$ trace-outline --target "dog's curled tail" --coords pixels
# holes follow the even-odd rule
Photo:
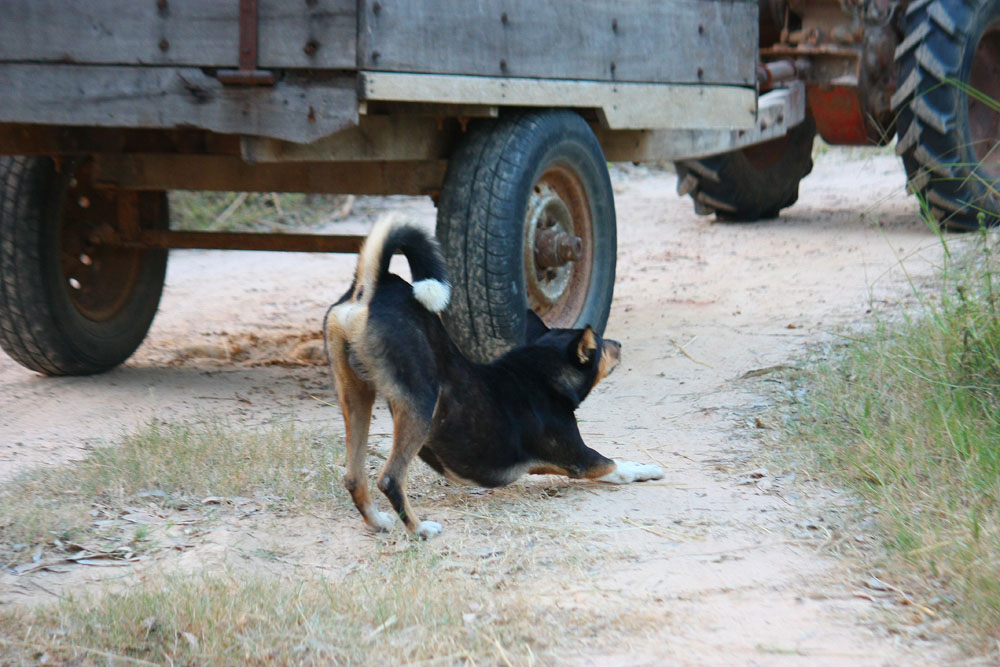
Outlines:
[[[392,255],[397,251],[402,252],[407,259],[412,276],[414,297],[431,312],[438,313],[445,309],[449,301],[451,289],[447,277],[444,259],[436,239],[423,228],[388,215],[378,221],[368,236],[360,252],[352,300],[364,304],[369,302],[378,284],[387,274]]]

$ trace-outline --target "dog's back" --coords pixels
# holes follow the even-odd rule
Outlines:
[[[437,389],[434,378],[434,342],[428,334],[440,331],[439,339],[445,336],[437,314],[446,307],[450,296],[444,261],[436,242],[423,228],[392,218],[384,218],[376,224],[362,248],[352,284],[346,294],[328,311],[324,325],[324,337],[328,357],[332,360],[341,355],[359,378],[390,399],[406,393],[408,399],[417,399],[429,419]],[[388,271],[390,260],[395,252],[401,252],[408,260],[413,281],[412,285]]]

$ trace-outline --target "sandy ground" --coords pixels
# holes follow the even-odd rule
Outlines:
[[[662,620],[636,636],[603,637],[601,651],[564,655],[565,662],[584,664],[939,664],[957,655],[943,642],[926,640],[919,626],[889,628],[884,622],[885,595],[865,587],[865,577],[828,554],[823,547],[833,533],[839,493],[803,483],[804,474],[761,470],[758,416],[767,415],[766,375],[753,372],[789,363],[842,328],[859,326],[906,294],[906,276],[928,275],[940,256],[938,242],[917,217],[915,200],[905,197],[903,171],[895,157],[871,152],[830,151],[818,157],[815,172],[802,183],[800,200],[778,220],[750,225],[720,224],[694,215],[689,199],[676,197],[673,173],[628,167],[614,170],[619,232],[618,282],[607,334],[623,342],[623,364],[580,409],[581,430],[589,444],[610,456],[660,464],[667,470],[665,482],[617,488],[595,485],[553,500],[567,528],[605,527],[631,557],[597,560],[586,587],[553,582],[548,593],[598,606],[603,598],[636,603]],[[249,425],[292,419],[310,423],[340,423],[339,411],[315,399],[332,400],[323,366],[291,363],[314,352],[319,324],[327,305],[346,289],[354,257],[185,251],[172,253],[161,310],[145,344],[124,367],[99,377],[59,379],[41,378],[0,355],[0,480],[32,465],[70,460],[153,418],[182,421],[210,414]],[[330,527],[300,526],[301,531],[333,531],[339,551],[371,549],[354,514],[346,512]],[[432,224],[435,211],[429,201],[395,198],[378,204]],[[361,205],[340,230],[362,234],[373,218]],[[439,504],[432,518],[445,524],[441,544],[448,544],[451,513]],[[379,408],[373,433],[389,433],[387,410]],[[2,601],[17,602],[10,576],[0,583]],[[387,438],[376,435],[375,446],[386,447]]]

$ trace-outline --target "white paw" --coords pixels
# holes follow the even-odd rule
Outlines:
[[[422,539],[428,539],[436,536],[440,534],[442,530],[442,525],[433,521],[422,521],[418,526],[414,532],[414,535]]]
[[[391,531],[394,525],[394,519],[392,514],[379,511],[374,511],[372,514],[372,522],[370,526],[373,530],[386,532]]]
[[[616,460],[616,466],[615,470],[604,476],[597,478],[598,481],[615,484],[624,484],[655,479],[661,479],[664,475],[664,471],[658,466],[626,461]]]

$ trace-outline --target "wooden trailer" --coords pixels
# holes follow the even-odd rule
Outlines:
[[[157,310],[169,248],[214,248],[354,253],[361,239],[347,236],[184,232],[171,229],[165,191],[176,189],[428,195],[438,206],[437,233],[446,254],[455,291],[445,322],[466,353],[486,359],[522,339],[527,305],[554,326],[605,325],[615,282],[616,220],[606,161],[649,161],[709,155],[783,135],[805,115],[801,89],[794,86],[757,96],[757,1],[751,0],[165,0],[3,0],[0,14],[0,346],[25,367],[50,375],[102,372],[122,362],[139,346]]]

